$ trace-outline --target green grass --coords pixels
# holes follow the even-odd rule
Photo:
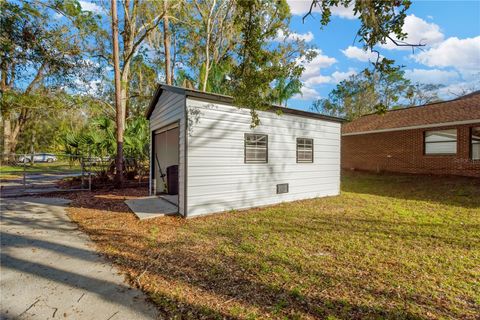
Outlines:
[[[76,162],[70,163],[67,161],[59,161],[51,163],[43,163],[25,164],[25,172],[29,174],[42,173],[64,173],[77,172],[81,171],[80,164]],[[16,177],[20,177],[23,175],[24,169],[23,163],[18,165],[0,165],[0,178],[5,179],[11,179]]]
[[[143,222],[137,221],[127,213],[79,209],[74,207],[71,216],[90,234],[101,250],[156,302],[166,317],[171,318],[314,319],[475,319],[480,313],[480,181],[466,178],[398,175],[381,175],[345,172],[342,179],[342,194],[337,197],[322,198],[189,220],[165,218]],[[152,246],[152,237],[156,237],[158,244]]]

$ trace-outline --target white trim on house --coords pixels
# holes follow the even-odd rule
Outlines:
[[[428,128],[432,128],[448,126],[452,126],[468,124],[475,124],[480,123],[480,119],[476,120],[477,119],[471,119],[469,120],[456,121],[450,122],[440,123],[420,125],[403,127],[396,128],[380,129],[376,130],[364,131],[348,133],[342,133],[342,136],[363,135],[364,134],[378,133],[387,132],[400,131],[416,129]]]
[[[185,158],[185,142],[186,118],[184,106],[186,100],[185,95],[172,92],[164,92],[155,103],[155,107],[152,111],[149,121],[151,139],[154,139],[154,135],[164,131],[179,127],[179,153],[178,158],[179,192],[179,201],[178,205],[179,213],[183,215],[184,211],[185,190],[184,186],[185,168],[184,164]],[[154,174],[155,176],[154,169],[158,177],[158,169],[155,163],[154,154],[155,150],[153,141],[151,141],[150,150],[150,161],[151,167],[149,189],[150,195],[153,195],[156,181],[152,181]]]
[[[179,127],[179,122],[177,121],[171,124],[161,128],[154,131],[154,134],[158,134],[175,128]]]

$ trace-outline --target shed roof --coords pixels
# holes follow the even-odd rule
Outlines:
[[[168,91],[186,95],[187,97],[191,97],[209,101],[224,103],[229,104],[233,104],[233,97],[219,94],[203,92],[198,90],[179,87],[162,84],[159,84],[151,101],[147,110],[146,115],[147,119],[149,119],[155,107],[157,102],[163,91]],[[274,112],[281,111],[282,113],[323,120],[337,122],[343,122],[346,120],[342,118],[324,115],[317,113],[310,112],[289,108],[276,105],[272,105],[268,111]]]
[[[372,114],[366,115],[343,125],[342,130],[342,134],[359,133],[367,133],[373,131],[391,129],[398,129],[414,127],[430,126],[435,124],[439,124],[470,121],[478,120],[480,123],[480,90],[453,100],[400,109],[392,110],[382,114]]]

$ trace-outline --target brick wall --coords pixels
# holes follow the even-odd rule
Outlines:
[[[477,125],[447,126],[434,128],[397,131],[346,136],[342,136],[341,160],[342,168],[347,169],[356,169],[372,171],[382,171],[412,173],[437,174],[459,175],[480,177],[480,160],[472,160],[470,156],[470,128]],[[433,130],[452,129],[457,128],[457,155],[424,155],[424,144],[423,137],[425,131]]]

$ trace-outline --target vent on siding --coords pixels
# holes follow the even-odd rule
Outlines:
[[[277,194],[288,193],[289,189],[289,187],[288,183],[284,183],[286,184],[277,184]]]

